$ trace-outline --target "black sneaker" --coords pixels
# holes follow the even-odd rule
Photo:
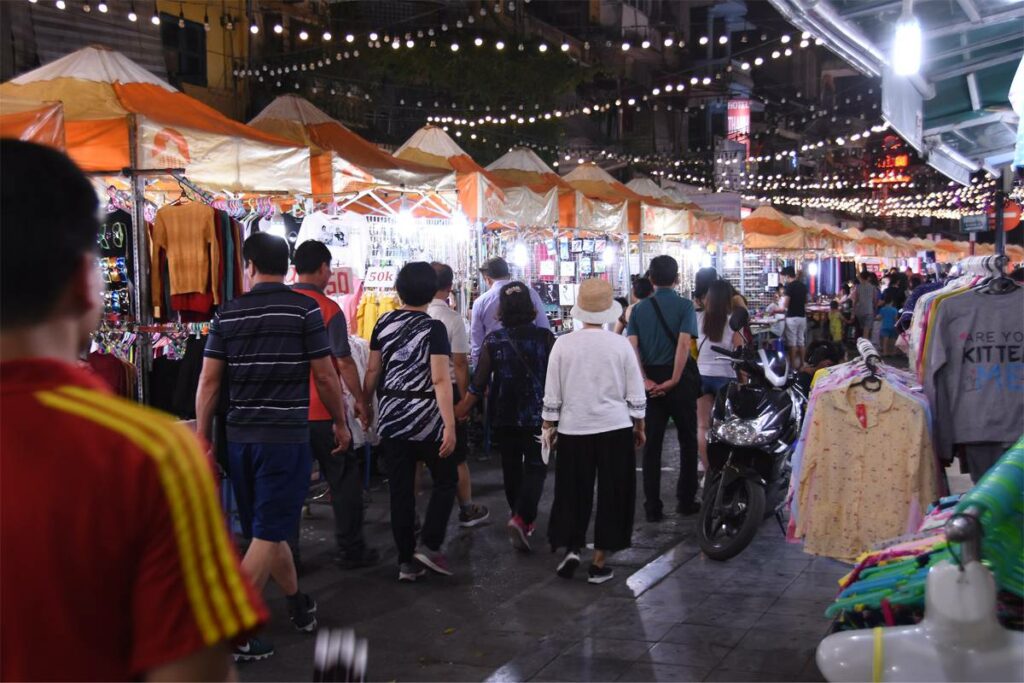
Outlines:
[[[663,513],[659,511],[655,512],[648,511],[646,514],[646,521],[649,523],[657,523],[662,522],[664,518]]]
[[[234,662],[245,662],[262,660],[267,659],[274,654],[273,646],[256,638],[250,638],[243,643],[234,646],[232,654]]]
[[[556,572],[559,577],[567,579],[571,579],[580,564],[580,557],[578,553],[573,551],[568,551],[558,566]]]
[[[471,528],[485,523],[489,518],[489,511],[487,507],[479,504],[472,504],[468,509],[459,511],[459,526],[463,528]]]
[[[678,514],[686,516],[697,514],[701,508],[701,504],[694,501],[688,504],[682,503],[678,503],[676,510]]]
[[[411,562],[401,563],[399,567],[399,573],[398,580],[401,582],[415,582],[427,573],[426,567],[421,563],[415,559]]]
[[[609,566],[599,567],[592,564],[589,568],[588,575],[588,583],[593,584],[601,584],[610,580],[614,577],[614,572]]]
[[[374,566],[380,562],[380,552],[373,548],[365,548],[360,555],[351,555],[339,554],[336,561],[340,568],[348,570],[365,568]]]
[[[288,600],[288,606],[289,616],[296,629],[303,632],[311,632],[315,630],[317,626],[317,621],[315,615],[317,608],[316,602],[308,594],[300,594],[295,601]]]

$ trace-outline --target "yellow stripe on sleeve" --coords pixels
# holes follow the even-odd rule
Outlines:
[[[167,459],[187,479],[185,488],[195,518],[200,549],[201,567],[209,595],[220,615],[224,633],[228,637],[255,626],[259,620],[259,616],[253,607],[240,577],[237,562],[229,544],[207,457],[200,449],[198,442],[185,428],[174,423],[164,415],[154,410],[119,400],[112,402],[104,396],[75,387],[65,387],[62,391],[112,410],[141,429],[153,431],[159,440],[171,446],[184,457]],[[221,575],[227,585],[226,592],[219,580]],[[236,615],[241,617],[242,624],[240,629]]]
[[[223,639],[223,632],[211,612],[199,567],[200,560],[197,556],[190,533],[186,494],[182,489],[189,486],[180,470],[180,465],[172,455],[172,445],[167,440],[154,437],[151,429],[142,429],[136,420],[124,422],[113,414],[121,412],[119,402],[86,389],[66,387],[59,393],[51,390],[35,394],[42,403],[58,410],[73,414],[105,427],[127,438],[153,459],[157,467],[158,476],[167,498],[179,553],[186,592],[204,643],[210,645]],[[197,532],[201,526],[197,523]]]

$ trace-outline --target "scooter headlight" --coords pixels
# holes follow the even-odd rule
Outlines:
[[[772,441],[779,435],[779,429],[765,429],[761,419],[740,419],[736,418],[719,424],[715,429],[716,438],[731,445],[747,447],[763,445]]]

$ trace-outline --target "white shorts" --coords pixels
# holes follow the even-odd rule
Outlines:
[[[787,317],[785,321],[784,339],[786,347],[804,347],[807,327],[807,320],[803,317]]]

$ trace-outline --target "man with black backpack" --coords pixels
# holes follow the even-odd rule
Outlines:
[[[647,440],[643,458],[644,506],[648,522],[657,522],[663,519],[663,507],[660,495],[662,452],[665,431],[669,418],[676,424],[680,445],[680,471],[676,489],[678,513],[686,515],[695,514],[701,508],[695,500],[697,489],[697,424],[696,407],[700,385],[700,375],[691,353],[691,342],[698,332],[694,304],[673,290],[679,281],[678,263],[670,256],[657,256],[650,262],[650,278],[655,288],[654,295],[636,304],[628,324],[627,334],[637,353],[642,370],[648,397],[646,413]]]

